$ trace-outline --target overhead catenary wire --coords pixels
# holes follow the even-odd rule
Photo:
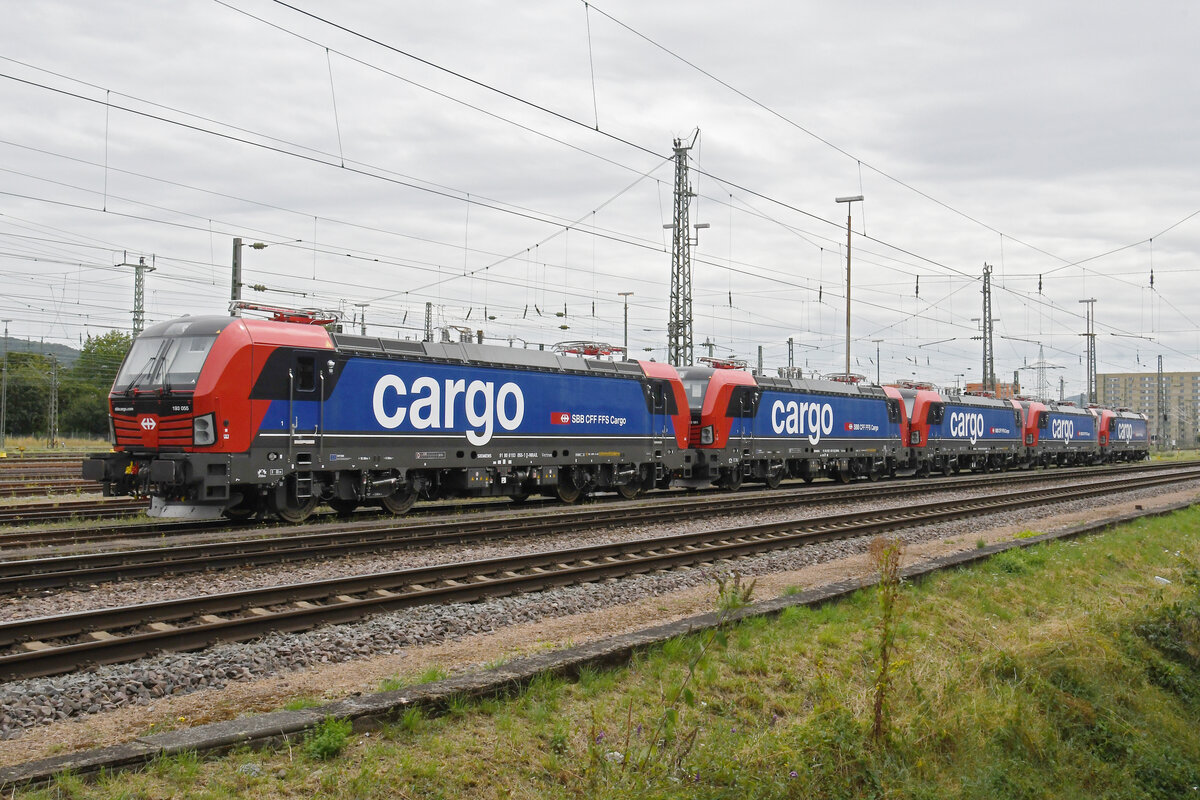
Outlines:
[[[311,238],[314,240],[318,239],[317,238],[315,235]],[[314,254],[316,254],[316,248],[313,249]],[[758,277],[762,277],[760,276],[755,276]],[[963,277],[968,277],[966,276],[965,276]],[[594,239],[593,242],[595,241]],[[590,225],[589,226],[590,228]]]
[[[123,108],[134,113],[140,113],[153,119],[172,124],[180,125],[201,132],[219,136],[224,136],[231,139],[255,146],[262,147],[287,155],[293,155],[329,165],[333,165],[330,161],[314,156],[306,156],[302,153],[297,153],[281,147],[276,147],[240,137],[233,136],[217,131],[213,131],[203,128],[156,115],[148,114],[133,109]],[[453,199],[463,200],[461,196],[453,191],[447,190],[443,187],[442,190],[419,185],[411,180],[404,180],[386,175],[382,175],[367,169],[356,169],[354,170],[368,176],[380,178],[393,181],[406,186],[420,190],[432,192]],[[932,266],[948,270],[966,277],[973,277],[962,271],[939,262],[933,259],[917,254],[893,244],[861,234],[863,238],[885,247],[891,248],[917,259],[923,261]],[[771,202],[782,206],[796,212],[827,224],[835,224],[830,221],[817,215],[812,214],[775,198],[763,194],[753,190],[748,189],[737,184],[715,176],[710,176],[721,182],[747,192]],[[71,96],[90,101],[95,102],[92,98],[87,97],[53,87],[49,87],[35,82],[22,81],[29,83],[46,88],[52,91],[58,91]],[[520,210],[514,211],[509,208],[509,212],[532,219],[537,219],[537,215],[530,213],[523,214]],[[21,81],[22,79],[0,74],[0,77],[8,77],[14,80]],[[505,210],[497,205],[492,207],[498,210]],[[223,5],[229,5],[219,0],[214,0]],[[1000,286],[1001,290],[1008,291],[1007,287]],[[496,89],[506,96],[510,94]],[[1067,313],[1071,313],[1068,309],[1060,309]],[[641,148],[648,152],[653,152],[646,148]],[[423,61],[425,60],[417,58],[424,63],[433,63]],[[532,104],[537,108],[542,109],[536,104]],[[1053,304],[1053,302],[1047,300],[1046,303]],[[284,140],[273,140],[281,143]],[[459,74],[451,71],[451,74],[457,75]],[[465,78],[474,82],[474,79]],[[1082,261],[1073,263],[1084,263]],[[406,56],[411,54],[403,53]],[[315,153],[320,151],[311,151]],[[353,169],[344,167],[344,169]]]

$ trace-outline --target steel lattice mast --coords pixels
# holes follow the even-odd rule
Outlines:
[[[1087,305],[1086,324],[1087,330],[1085,334],[1086,340],[1086,395],[1084,399],[1085,403],[1096,403],[1096,353],[1094,323],[1094,311],[1095,297],[1078,301]]]
[[[121,264],[115,265],[121,267],[131,267],[135,270],[134,293],[134,299],[132,315],[132,334],[135,339],[144,330],[144,287],[145,281],[144,274],[155,270],[155,266],[147,265],[144,257],[140,257],[137,264],[129,263],[126,257]]]
[[[668,328],[668,362],[675,366],[691,366],[694,362],[692,299],[692,276],[689,216],[690,201],[695,195],[688,182],[688,153],[695,141],[695,137],[686,147],[679,138],[674,140],[675,178],[674,197],[672,264]]]
[[[995,392],[997,387],[994,370],[993,341],[993,323],[991,309],[991,280],[992,266],[985,263],[983,267],[983,305],[982,326],[983,348],[982,381],[984,390]]]

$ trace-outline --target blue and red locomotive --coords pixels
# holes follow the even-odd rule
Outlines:
[[[877,479],[902,474],[929,475],[1148,458],[1146,418],[1133,412],[940,393],[926,385],[890,386],[766,377],[720,366],[688,367],[474,344],[402,341],[329,332],[317,316],[279,311],[273,320],[209,316],[184,318],[152,326],[136,339],[109,393],[114,451],[85,459],[84,477],[103,482],[105,494],[147,496],[156,516],[245,518],[270,513],[290,522],[304,520],[322,502],[346,514],[362,504],[402,514],[420,497],[506,496],[518,501],[537,493],[573,502],[594,491],[613,491],[629,499],[650,488],[674,485],[739,487],[746,480],[774,488],[785,478]]]
[[[537,492],[572,501],[593,490],[617,491],[628,498],[681,474],[690,458],[687,403],[674,368],[653,362],[609,361],[494,346],[413,342],[331,333],[318,323],[197,316],[154,325],[136,339],[110,393],[114,452],[86,459],[83,476],[104,482],[106,493],[151,497],[151,515],[240,518],[268,511],[290,522],[305,519],[319,502],[344,512],[365,504],[403,514],[419,496],[509,496],[520,500]]]

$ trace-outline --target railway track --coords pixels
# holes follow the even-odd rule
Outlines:
[[[272,521],[250,521],[240,523],[229,520],[191,521],[150,520],[145,522],[125,522],[118,528],[107,528],[90,525],[64,528],[0,531],[0,551],[26,547],[48,547],[106,542],[118,543],[145,538],[205,536],[226,537],[250,531],[263,531],[265,535],[285,525]],[[923,491],[1056,480],[1084,476],[1100,477],[1116,474],[1186,468],[1186,463],[1141,463],[1130,465],[1060,469],[1047,471],[1020,471],[988,475],[968,474],[919,484],[906,479],[893,482],[871,484],[871,494],[876,497],[909,494]],[[511,514],[546,513],[546,509],[563,508],[554,499],[531,499],[521,506],[515,506],[503,499],[461,502],[419,506],[405,515],[404,520],[451,515],[486,513]],[[784,486],[783,493],[795,493],[797,501],[832,502],[862,497],[864,483],[853,483],[845,486],[830,484],[812,486],[796,484]],[[144,503],[127,498],[108,498],[98,508],[111,516],[128,516],[142,509]],[[669,492],[656,492],[644,498],[641,502],[687,502],[695,493],[676,490]],[[359,510],[349,524],[369,519],[396,520],[391,515]],[[92,518],[89,511],[76,511],[73,503],[62,507],[63,519]],[[319,512],[318,518],[292,530],[309,531],[316,525],[327,524],[333,515]],[[623,504],[629,503],[612,495],[589,498],[589,505],[606,503]],[[745,489],[735,497],[750,497],[766,489]],[[35,512],[44,505],[22,507],[22,514]],[[59,521],[58,517],[46,517],[36,521]],[[732,496],[725,494],[726,502],[733,503]],[[0,506],[0,524],[4,509]]]
[[[355,524],[328,530],[280,535],[267,534],[252,538],[0,561],[0,596],[121,580],[244,567],[251,567],[389,551],[398,547],[455,544],[513,536],[557,535],[627,522],[642,524],[668,523],[738,513],[756,513],[816,503],[861,499],[861,487],[835,487],[714,496],[673,498],[671,502],[614,503],[592,508],[563,510],[559,507],[552,513],[476,514],[474,519],[441,520],[423,524]],[[960,490],[1035,481],[1038,476],[1027,474],[944,481],[934,485],[940,490]],[[903,482],[881,485],[872,493],[876,499],[930,492],[930,486]],[[1100,485],[1117,488],[1129,479],[1123,475]],[[1200,466],[1189,473],[1200,478]],[[1178,480],[1172,472],[1168,480]]]
[[[80,478],[82,466],[79,462],[63,465],[39,465],[35,464],[18,466],[4,465],[0,461],[0,480],[34,479],[39,480],[65,478]]]
[[[47,496],[68,493],[97,493],[97,486],[95,482],[79,478],[57,477],[40,478],[0,479],[0,498],[15,497]]]
[[[42,503],[28,503],[17,505],[0,506],[0,525],[11,524],[43,522],[59,522],[85,518],[92,519],[108,519],[127,516],[143,512],[149,507],[149,501],[132,498],[106,498],[102,500],[58,500]]]
[[[52,454],[42,453],[35,455],[22,456],[10,449],[6,458],[0,458],[0,472],[8,470],[18,470],[31,467],[77,465],[91,453],[56,453]]]
[[[380,612],[439,602],[461,602],[737,558],[763,552],[838,539],[857,537],[965,517],[990,515],[1041,504],[1087,498],[1197,478],[1200,468],[1173,474],[1159,474],[1052,489],[1000,492],[989,496],[733,528],[318,581],[18,621],[0,624],[0,681],[65,673],[92,665],[125,662],[156,652],[200,649],[219,642],[244,641],[272,632],[296,632],[325,624],[351,622]]]

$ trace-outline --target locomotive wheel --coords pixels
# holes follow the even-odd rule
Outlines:
[[[509,496],[509,500],[513,503],[519,505],[525,503],[528,499],[530,495],[526,492],[521,493]]]
[[[402,515],[412,508],[417,498],[418,493],[415,484],[411,481],[391,495],[380,499],[379,504],[383,510],[394,515]]]
[[[333,498],[328,501],[328,505],[336,512],[338,516],[345,517],[350,516],[357,508],[359,504],[356,500],[349,500],[338,498]]]
[[[290,524],[298,524],[308,519],[312,514],[317,504],[317,498],[311,497],[302,499],[294,497],[292,491],[281,488],[268,494],[271,511],[281,520]]]
[[[556,494],[559,500],[564,503],[571,504],[578,503],[582,499],[584,492],[572,482],[564,482],[563,478],[560,473],[560,479],[557,488]],[[571,481],[568,476],[567,481]]]
[[[731,491],[735,491],[741,488],[743,477],[741,467],[738,467],[722,469],[722,475],[720,479],[720,486],[725,489]]]
[[[226,508],[222,511],[222,515],[228,519],[235,521],[242,521],[250,519],[259,512],[260,506],[257,496],[247,496],[243,493],[236,503]]]
[[[841,484],[848,484],[852,481],[853,476],[849,468],[845,469],[838,468],[834,472],[834,477],[837,482]]]
[[[941,471],[943,476],[948,477],[953,473],[953,467],[950,461],[948,459],[943,463]]]
[[[773,472],[769,470],[767,474],[764,482],[767,488],[773,490],[778,489],[782,482],[782,471],[777,471]]]
[[[641,487],[635,484],[623,484],[616,486],[617,490],[621,497],[627,500],[633,500],[641,493]]]

